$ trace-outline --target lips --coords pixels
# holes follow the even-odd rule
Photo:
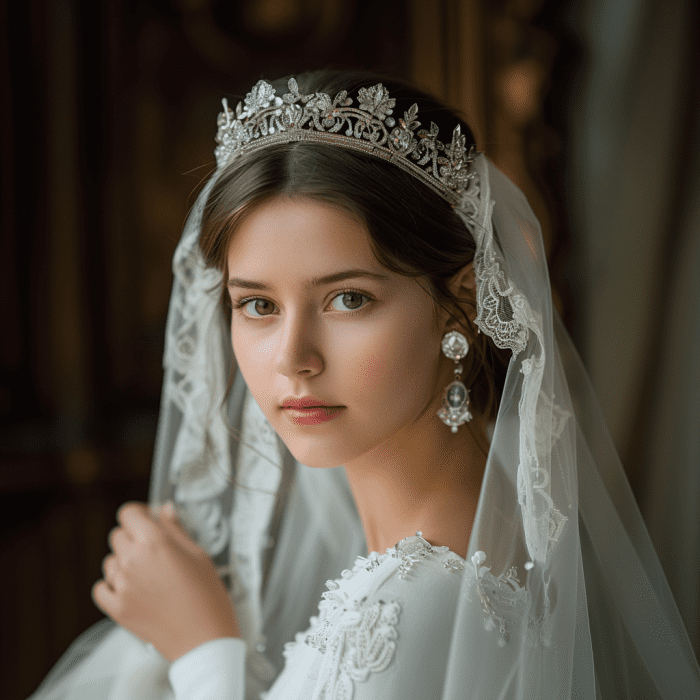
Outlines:
[[[286,398],[282,401],[282,408],[289,409],[306,409],[320,407],[337,407],[337,405],[322,400],[312,396],[305,396],[307,397],[294,398],[290,397]]]
[[[331,420],[337,417],[343,413],[345,407],[331,404],[315,397],[309,396],[297,398],[285,398],[282,403],[283,413],[286,418],[295,424],[301,426],[317,425]]]

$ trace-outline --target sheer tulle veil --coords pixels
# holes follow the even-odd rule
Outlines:
[[[454,560],[463,577],[451,631],[446,631],[445,671],[441,700],[623,699],[700,697],[700,672],[692,647],[575,347],[553,305],[540,226],[523,193],[482,154],[473,161],[468,197],[455,209],[465,223],[464,235],[475,237],[479,329],[512,353],[490,446],[480,497],[465,562]],[[198,243],[204,204],[220,169],[201,193],[189,217],[173,261],[174,280],[167,326],[163,392],[150,496],[154,509],[172,498],[192,534],[214,558],[228,583],[248,649],[246,688],[249,698],[268,688],[282,664],[282,648],[314,615],[325,580],[338,576],[364,548],[363,533],[342,467],[317,471],[297,463],[268,424],[236,369],[220,298],[221,272],[205,267]],[[113,689],[121,673],[163,678],[162,660],[122,630],[97,630],[81,649],[96,648],[84,659],[78,646],[46,682],[35,698],[69,698],[81,672]],[[110,644],[119,655],[108,669],[89,671],[90,659]]]

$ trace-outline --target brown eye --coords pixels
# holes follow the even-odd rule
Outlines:
[[[355,292],[346,292],[335,297],[332,302],[332,306],[334,309],[342,311],[347,310],[356,310],[362,307],[367,298],[365,295]]]
[[[276,305],[266,299],[258,298],[256,299],[252,299],[245,304],[245,311],[251,316],[263,316],[273,314]]]

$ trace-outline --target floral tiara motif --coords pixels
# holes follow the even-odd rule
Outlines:
[[[478,154],[472,145],[467,150],[460,126],[455,127],[450,145],[437,140],[438,128],[432,121],[429,130],[419,129],[418,107],[415,103],[397,123],[391,116],[396,102],[381,83],[369,88],[359,88],[357,107],[343,90],[333,98],[324,93],[300,94],[296,80],[292,78],[288,83],[289,93],[279,98],[271,84],[260,80],[242,102],[238,104],[234,113],[229,107],[226,99],[222,100],[224,110],[218,117],[215,155],[219,169],[238,156],[273,144],[304,140],[325,143],[364,152],[389,161],[420,179],[454,206],[461,203],[473,173],[469,167]]]

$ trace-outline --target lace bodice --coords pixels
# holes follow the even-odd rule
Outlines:
[[[367,557],[358,557],[353,567],[342,572],[339,578],[328,581],[320,603],[318,615],[311,618],[310,626],[285,646],[285,668],[267,695],[267,700],[288,700],[302,698],[317,700],[345,700],[384,697],[401,697],[401,686],[409,683],[413,693],[417,682],[424,685],[422,697],[428,697],[440,692],[435,683],[441,684],[451,632],[451,616],[458,595],[464,560],[446,547],[433,547],[418,534],[403,540],[382,554],[374,552]],[[421,665],[431,657],[434,668],[417,681],[415,671],[416,654],[421,657]]]

